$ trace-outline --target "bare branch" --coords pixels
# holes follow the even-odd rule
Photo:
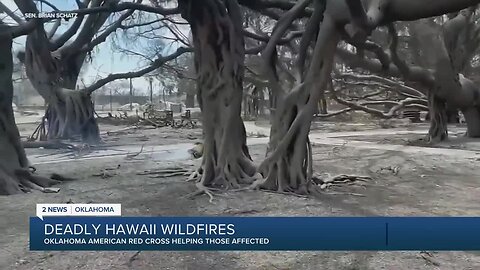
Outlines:
[[[82,24],[83,20],[85,16],[83,15],[78,15],[75,19],[73,23],[68,30],[63,33],[58,39],[50,43],[50,51],[54,51],[58,49],[64,45],[69,39],[75,35]],[[90,2],[90,0],[84,0],[82,3],[80,0],[76,0],[77,6],[80,8],[87,8]]]
[[[8,16],[14,20],[19,24],[22,24],[26,22],[19,17],[12,11],[6,6],[1,2],[0,3],[0,11],[1,11],[5,12]]]
[[[175,36],[176,40],[177,41],[188,47],[190,47],[189,41],[187,37],[179,30],[176,24],[169,25],[168,23],[164,24],[164,26]]]
[[[110,13],[96,13],[88,16],[84,23],[82,28],[73,42],[67,46],[62,47],[62,50],[73,50],[81,48],[86,44],[91,41],[93,37],[104,23],[110,15]],[[99,0],[94,0],[91,5],[102,5],[101,7],[108,5],[115,4],[119,2],[119,0],[111,0],[111,2],[107,3],[103,1]],[[95,6],[92,8],[96,8]]]
[[[285,45],[289,43],[294,39],[300,37],[301,37],[304,32],[302,31],[290,31],[284,38],[280,38],[277,42],[277,45]],[[247,30],[243,30],[243,33],[245,37],[251,38],[258,41],[267,42],[267,44],[270,40],[270,37],[261,35],[254,33],[251,32]]]
[[[63,46],[69,39],[75,35],[82,24],[84,17],[84,15],[80,15],[75,18],[75,20],[68,30],[63,33],[58,39],[52,42],[50,46],[50,50],[54,51]]]
[[[106,40],[110,34],[114,32],[119,28],[121,28],[122,25],[121,25],[124,20],[131,16],[134,12],[134,10],[130,10],[121,15],[119,19],[118,19],[112,24],[108,27],[97,37],[87,44],[81,51],[86,52],[90,51],[96,46],[106,41]]]
[[[285,11],[292,9],[296,3],[294,2],[296,1],[280,0],[238,0],[239,4],[247,7],[253,10],[260,11],[270,9],[279,9]],[[311,16],[312,12],[314,11],[310,8],[305,8],[302,12],[302,16],[307,17]]]
[[[303,0],[297,2],[293,7],[282,16],[276,25],[273,32],[271,37],[265,48],[264,52],[262,54],[262,58],[264,59],[264,63],[266,63],[265,69],[271,84],[271,89],[277,91],[280,95],[286,91],[282,87],[278,81],[278,76],[276,70],[276,66],[275,62],[276,56],[276,47],[279,41],[282,37],[291,24],[311,2],[313,0]]]
[[[178,7],[172,8],[165,8],[158,6],[151,6],[137,3],[129,2],[125,2],[117,3],[109,2],[107,5],[98,7],[80,9],[68,11],[60,11],[67,13],[76,13],[80,15],[92,14],[99,13],[105,13],[117,12],[125,10],[138,10],[153,13],[164,15],[172,15],[180,13]]]
[[[350,112],[355,110],[352,108],[346,108],[332,113],[324,114],[315,114],[315,117],[322,118],[327,118],[331,117],[345,113]]]
[[[387,75],[393,77],[397,77],[402,78],[403,76],[402,72],[398,69],[396,65],[391,64],[387,70],[384,69],[382,64],[379,60],[362,58],[351,52],[343,48],[338,48],[336,54],[342,61],[352,68],[360,68],[365,69],[369,71],[383,76]],[[426,88],[432,88],[435,82],[433,75],[433,71],[428,69],[423,68],[418,66],[410,66],[410,76],[405,80],[410,81],[415,81],[420,83]]]
[[[20,36],[26,35],[35,29],[36,25],[37,25],[35,21],[26,21],[28,22],[21,24],[23,25],[15,26],[11,27],[9,31],[10,32],[9,34],[12,38],[12,39],[16,38]]]
[[[174,59],[185,53],[194,51],[192,49],[181,47],[175,52],[165,57],[161,56],[157,59],[153,61],[151,65],[145,68],[138,71],[132,72],[123,73],[111,74],[104,78],[99,80],[93,84],[82,90],[89,94],[106,84],[115,80],[121,79],[134,78],[142,76],[157,69],[165,63]]]
[[[298,2],[287,12],[282,16],[276,25],[273,32],[271,37],[267,45],[263,54],[264,59],[269,62],[279,41],[283,36],[286,31],[294,20],[298,18],[302,10],[311,3],[312,0],[303,0]]]
[[[55,11],[59,11],[59,10],[56,6],[45,0],[37,0],[37,1],[45,4],[50,7]]]
[[[358,103],[344,100],[333,94],[333,98],[339,103],[345,105],[354,110],[360,110],[368,113],[380,118],[385,119],[390,119],[396,117],[401,109],[406,108],[415,108],[428,111],[428,107],[421,103],[425,103],[425,100],[414,99],[408,98],[399,102],[386,101],[370,102]],[[395,105],[386,113],[377,109],[369,108],[368,105]]]
[[[86,0],[83,2],[79,0],[75,0],[77,4],[78,8],[84,8],[88,7],[88,5],[90,1],[91,0]]]
[[[55,22],[55,23],[52,27],[52,28],[47,35],[47,38],[50,39],[53,37],[61,24],[61,19],[57,19]]]
[[[424,18],[438,16],[449,13],[458,11],[478,4],[479,0],[454,0],[456,1],[448,0],[425,1],[413,0],[388,0],[388,1],[384,16],[379,24],[386,24],[395,21],[412,21]]]
[[[137,27],[147,26],[152,24],[164,21],[164,18],[160,19],[158,19],[143,23],[134,24],[130,25],[125,25],[121,24],[121,25],[117,27],[120,29],[125,30]]]
[[[386,85],[393,88],[394,89],[400,93],[398,94],[404,95],[408,95],[409,97],[422,98],[427,98],[427,96],[423,93],[413,88],[404,85],[398,82],[396,82],[387,78],[382,77],[373,75],[363,75],[346,73],[343,73],[336,75],[340,78],[358,80],[362,80],[375,81]]]
[[[398,54],[398,37],[397,32],[393,23],[392,23],[387,26],[389,33],[391,37],[390,49],[392,62],[397,66],[399,70],[405,78],[409,77],[411,72],[409,66],[401,59],[400,58]]]
[[[296,63],[297,69],[297,80],[302,78],[304,73],[306,58],[308,53],[308,49],[312,41],[315,37],[321,22],[323,19],[323,14],[325,7],[323,2],[319,1],[314,1],[315,7],[314,12],[309,20],[306,26],[304,34],[302,36],[300,43],[299,54],[298,59]]]
[[[375,54],[377,58],[381,63],[382,64],[382,68],[386,70],[389,68],[391,62],[390,55],[385,52],[383,48],[379,45],[373,42],[368,40],[363,42],[357,42],[352,39],[347,39],[346,41],[352,45],[353,45],[358,49],[364,49],[369,51]]]

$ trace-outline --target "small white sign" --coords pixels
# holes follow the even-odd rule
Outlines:
[[[37,204],[36,209],[36,216],[43,220],[43,217],[50,216],[121,216],[121,204]]]

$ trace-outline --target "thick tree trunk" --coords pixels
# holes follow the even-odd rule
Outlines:
[[[64,88],[57,90],[57,95],[50,99],[46,112],[47,130],[47,139],[80,139],[84,142],[91,144],[96,144],[101,141],[97,122],[95,116],[94,107],[90,95],[89,95],[82,91],[77,91]]]
[[[443,37],[439,36],[426,25],[420,26],[417,29],[422,31],[426,38],[421,39],[429,44],[423,44],[436,54],[434,71],[415,66],[410,66],[408,74],[402,74],[398,67],[391,64],[387,70],[384,70],[381,63],[377,60],[365,59],[360,59],[353,54],[345,50],[339,50],[339,56],[352,67],[361,67],[380,74],[383,72],[391,76],[405,76],[407,80],[418,82],[435,94],[438,99],[434,103],[430,97],[430,108],[434,107],[437,115],[431,119],[432,126],[429,135],[436,140],[443,138],[446,139],[446,124],[448,120],[456,120],[456,115],[448,112],[458,109],[464,113],[469,115],[469,119],[466,118],[468,131],[467,135],[471,137],[480,137],[480,115],[479,111],[480,97],[480,90],[471,80],[459,75],[459,62],[464,62],[464,60],[455,58],[463,56],[463,48],[457,46],[469,41],[459,39],[466,36],[458,33],[459,29],[466,29],[459,24],[465,23],[465,20],[454,19],[447,22],[444,26]],[[430,7],[436,9],[444,4],[455,5],[455,1],[450,2],[446,2],[436,7]],[[445,100],[448,104],[446,109],[444,102],[436,102],[439,100]],[[447,117],[444,112],[439,112],[447,110]],[[464,16],[460,12],[458,16]],[[463,5],[469,1],[465,1]]]
[[[262,87],[259,92],[259,105],[258,103],[259,116],[262,116],[262,118],[265,114],[265,108],[266,102],[264,96],[264,91],[265,91]]]
[[[277,99],[276,95],[274,95],[272,90],[269,88],[268,87],[269,105],[268,103],[269,108],[270,124],[272,124],[275,120],[275,112],[277,108]]]
[[[204,135],[204,151],[201,171],[202,176],[198,186],[224,188],[237,187],[244,182],[251,182],[256,170],[251,160],[246,143],[246,132],[241,116],[241,109],[243,89],[244,63],[244,44],[241,26],[241,14],[236,0],[206,0],[202,1],[194,0],[184,0],[179,2],[183,17],[187,19],[191,27],[194,41],[195,65],[198,81],[198,98],[200,107],[202,111],[202,124]]]
[[[446,111],[447,123],[450,124],[456,124],[460,123],[460,119],[459,114],[457,109],[449,109],[449,105],[447,103],[446,105]],[[426,118],[425,119],[426,121],[430,121],[431,120],[430,116],[430,112],[427,112]]]
[[[467,136],[472,137],[480,137],[480,89],[470,80],[459,74],[460,65],[456,64],[460,61],[457,57],[460,57],[456,46],[450,46],[463,40],[458,40],[458,35],[451,31],[456,31],[465,21],[452,19],[444,25],[444,32],[442,37],[438,37],[432,38],[432,48],[435,48],[437,55],[437,59],[434,72],[435,78],[435,86],[433,90],[434,94],[440,98],[447,101],[451,109],[456,108],[460,109],[464,115],[467,123]]]
[[[480,138],[480,89],[472,81],[461,76],[460,78],[461,90],[461,101],[458,102],[459,107],[463,114],[465,118],[467,125],[467,131],[466,136],[473,138]]]
[[[445,109],[447,117],[447,123],[450,124],[456,124],[460,123],[460,117],[458,114],[458,109],[454,108],[451,108],[451,105],[448,105],[448,103],[445,104]],[[427,121],[430,121],[430,110],[425,117],[426,122]]]
[[[429,95],[430,115],[435,114],[431,119],[431,126],[429,134],[431,140],[435,141],[447,139],[447,123],[459,123],[458,108],[465,114],[469,114],[465,119],[467,122],[467,135],[471,137],[480,137],[480,89],[470,80],[460,74],[470,60],[475,48],[468,45],[471,43],[469,32],[470,30],[471,10],[468,11],[459,13],[448,21],[443,26],[443,35],[439,35],[425,22],[419,22],[416,28],[416,32],[421,32],[422,37],[419,41],[423,42],[435,56],[435,66],[432,74],[435,79]],[[436,97],[432,97],[433,93]]]
[[[256,118],[259,116],[260,112],[260,89],[257,87],[255,87],[252,92],[251,99],[252,97],[252,116]]]
[[[445,101],[436,97],[436,95],[430,92],[428,96],[430,101],[428,102],[429,106],[430,122],[430,127],[428,136],[429,136],[428,140],[433,143],[443,141],[448,138],[447,123],[447,112],[445,106]]]
[[[312,120],[320,99],[329,80],[335,51],[338,41],[338,35],[335,24],[329,16],[325,15],[324,20],[320,27],[310,67],[304,81],[293,89],[285,97],[279,97],[277,108],[272,123],[270,139],[266,158],[259,168],[259,172],[263,175],[264,179],[256,182],[254,186],[271,190],[282,191],[291,191],[301,193],[307,193],[311,184],[312,174],[312,155],[310,142],[308,137]]]
[[[185,104],[187,108],[194,108],[195,106],[195,94],[189,93],[187,91],[186,96]]]
[[[75,90],[76,83],[83,59],[83,57],[81,63],[75,61],[74,57],[63,56],[53,57],[48,48],[48,43],[44,42],[46,38],[43,28],[39,27],[40,28],[28,35],[26,43],[25,62],[27,76],[32,84],[47,102],[48,105],[45,116],[47,133],[45,138],[52,139],[76,139],[81,138],[85,143],[96,144],[101,141],[97,122],[95,118],[94,107],[90,95],[82,91]]]
[[[242,106],[243,110],[243,116],[249,116],[249,100],[248,95],[244,95],[243,98]]]
[[[12,55],[12,40],[8,31],[8,27],[0,22],[0,57],[0,153],[0,195],[7,195],[19,193],[35,189],[41,190],[46,187],[56,183],[58,181],[32,175],[28,170],[29,164],[24,150],[21,144],[19,132],[14,119],[14,113],[12,107],[13,90],[12,77],[13,68]]]
[[[100,143],[99,129],[94,114],[94,107],[89,94],[77,92],[75,88],[77,79],[82,66],[88,53],[84,48],[89,46],[93,38],[98,32],[110,15],[107,11],[95,14],[90,14],[84,21],[83,26],[71,43],[63,46],[56,51],[51,52],[52,45],[46,34],[42,21],[38,20],[36,29],[28,34],[26,43],[25,60],[27,75],[33,86],[45,100],[49,104],[46,112],[47,138],[71,139],[79,136],[87,143]],[[20,10],[24,13],[37,13],[38,9],[32,0],[14,0]],[[95,6],[105,6],[118,3],[118,0],[102,1],[91,2]]]
[[[446,107],[447,123],[452,124],[457,124],[460,122],[459,111],[457,108],[451,108],[451,106],[447,103],[446,102]]]
[[[319,113],[322,114],[328,114],[328,110],[327,101],[325,97],[323,98],[321,98],[319,104]]]
[[[465,120],[467,123],[467,131],[466,136],[473,138],[480,138],[480,106],[476,106],[478,107],[473,107],[465,109],[461,112],[464,114]]]
[[[49,105],[46,112],[46,116],[48,123],[48,139],[54,139],[58,138],[67,139],[76,139],[77,136],[84,142],[92,144],[98,144],[101,140],[98,125],[95,116],[95,112],[94,105],[92,101],[91,95],[83,91],[76,90],[76,85],[80,71],[85,60],[87,53],[80,53],[62,52],[61,57],[58,59],[60,67],[60,85],[62,88],[57,91],[57,95],[49,101]]]

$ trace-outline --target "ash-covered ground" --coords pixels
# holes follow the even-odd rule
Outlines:
[[[429,128],[424,124],[400,124],[392,128],[383,128],[375,123],[365,124],[317,122],[312,125],[311,139],[314,151],[315,171],[319,174],[352,174],[369,176],[373,179],[362,185],[332,186],[319,197],[292,196],[258,191],[228,192],[215,197],[212,204],[207,196],[191,198],[185,195],[195,191],[195,184],[186,181],[186,176],[161,177],[156,171],[166,168],[182,168],[193,169],[201,163],[186,151],[201,139],[201,129],[173,129],[169,127],[153,129],[100,125],[105,146],[78,151],[42,149],[27,149],[29,158],[40,174],[58,173],[78,179],[58,186],[61,192],[49,194],[37,192],[0,198],[0,232],[0,269],[177,269],[410,269],[480,269],[480,253],[466,252],[439,252],[428,254],[417,252],[139,252],[29,252],[28,217],[35,215],[35,203],[122,203],[122,214],[130,216],[200,216],[204,215],[263,216],[474,216],[480,215],[480,141],[462,138],[465,127],[451,126],[451,141],[435,147],[427,147],[420,143]],[[268,138],[268,125],[264,123],[245,122],[253,159],[258,162],[264,157]],[[29,136],[35,127],[33,120],[18,121],[22,136]]]

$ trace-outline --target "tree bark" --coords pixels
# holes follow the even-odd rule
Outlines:
[[[470,35],[459,32],[469,29],[465,25],[469,21],[461,18],[465,14],[459,13],[456,18],[450,20],[443,26],[443,36],[439,36],[431,28],[426,31],[428,26],[418,27],[417,31],[423,29],[423,36],[422,41],[427,42],[424,46],[435,52],[435,65],[432,70],[415,66],[408,67],[408,74],[404,74],[397,66],[390,64],[386,70],[378,60],[360,59],[345,50],[339,50],[338,55],[351,66],[366,68],[372,72],[394,76],[404,76],[406,80],[418,82],[438,97],[434,99],[430,98],[430,108],[435,108],[434,117],[430,117],[432,125],[429,135],[435,138],[446,138],[445,130],[447,121],[457,119],[455,109],[460,109],[465,116],[467,123],[467,135],[471,137],[480,137],[480,111],[479,107],[480,101],[480,89],[470,80],[459,74],[459,70],[466,61],[465,57],[472,54],[466,52],[463,44],[470,41],[464,39]],[[418,14],[443,10],[444,13],[453,8],[466,7],[470,4],[478,3],[478,1],[450,1],[452,2],[443,1],[434,4],[430,7],[414,12]],[[407,13],[399,10],[386,12],[385,19],[394,15],[403,18]],[[405,9],[412,9],[405,1]],[[440,100],[446,101],[448,106],[441,104]],[[396,1],[387,1],[393,5],[397,5]],[[424,2],[418,2],[417,6],[424,5]],[[441,112],[447,110],[447,113]],[[443,120],[445,123],[440,124]]]
[[[446,140],[448,137],[448,128],[447,130],[448,119],[445,100],[440,99],[431,91],[429,91],[428,99],[429,109],[429,114],[430,126],[428,136],[429,136],[428,141],[434,143]]]
[[[270,140],[266,158],[259,167],[259,171],[265,179],[256,182],[253,186],[271,190],[303,193],[309,193],[312,176],[312,155],[310,142],[308,137],[312,119],[329,80],[334,56],[339,37],[335,23],[329,15],[325,14],[324,19],[320,27],[311,63],[304,80],[285,96],[280,96],[276,112],[272,121]]]
[[[268,72],[271,83],[278,96],[278,104],[274,115],[266,158],[258,169],[264,178],[255,182],[253,186],[272,190],[303,193],[309,193],[312,174],[312,156],[311,147],[308,136],[312,119],[318,103],[329,80],[333,59],[339,36],[338,30],[342,27],[351,39],[358,41],[365,40],[372,30],[380,25],[400,20],[412,20],[441,14],[456,9],[460,9],[479,2],[477,1],[437,1],[433,3],[423,1],[409,1],[405,4],[401,1],[391,0],[369,1],[343,1],[333,0],[327,2],[323,12],[318,1],[314,12],[321,10],[324,16],[320,26],[311,63],[305,78],[301,78],[301,82],[286,95],[278,80],[272,53],[275,45],[272,41],[283,35],[288,23],[300,15],[297,9],[309,1],[298,1],[284,17],[280,19],[265,50],[264,57],[266,62],[271,61]],[[422,72],[412,76],[419,77],[423,81],[433,84],[433,80],[430,72]],[[367,3],[368,7],[364,9],[363,5]],[[382,64],[380,70],[386,70]]]
[[[187,108],[194,108],[195,104],[195,94],[194,94],[187,92],[186,95],[186,99],[185,104]]]
[[[179,5],[183,16],[191,26],[194,44],[194,55],[198,91],[197,96],[202,113],[202,124],[204,135],[204,151],[199,186],[224,188],[237,187],[244,182],[251,182],[256,170],[252,162],[246,143],[246,132],[241,116],[241,109],[243,89],[244,63],[244,40],[243,40],[240,10],[236,0],[180,0]]]
[[[28,171],[29,163],[24,150],[21,144],[19,132],[14,119],[14,113],[12,107],[13,90],[12,77],[13,68],[12,53],[12,40],[9,31],[9,27],[5,25],[0,21],[0,56],[0,151],[0,195],[9,195],[28,191],[31,189],[37,189],[41,190],[58,182],[57,181],[33,175]]]
[[[460,123],[460,119],[459,114],[457,109],[451,109],[448,104],[445,105],[446,109],[446,113],[447,123],[450,124],[456,124]],[[430,115],[430,110],[427,114],[425,119],[426,121],[430,121],[431,120]]]
[[[467,123],[467,136],[472,137],[480,137],[480,89],[470,80],[459,73],[460,65],[454,63],[465,62],[456,58],[460,57],[456,46],[451,46],[451,44],[458,44],[463,42],[457,39],[461,36],[451,32],[457,31],[459,23],[465,23],[465,21],[452,19],[443,26],[443,36],[432,36],[430,46],[436,51],[437,59],[434,72],[435,80],[435,86],[431,91],[441,99],[446,100],[451,109],[456,108],[460,109],[464,115]],[[460,13],[458,16],[462,16]]]
[[[59,50],[51,52],[52,45],[46,34],[42,20],[36,20],[36,29],[27,35],[24,63],[26,68],[27,76],[34,87],[45,100],[48,105],[45,116],[46,123],[48,127],[46,137],[50,139],[75,139],[79,136],[86,143],[95,144],[101,141],[94,111],[94,106],[89,92],[76,91],[76,83],[81,69],[89,50],[84,48],[91,46],[89,43],[111,14],[107,12],[89,15],[80,31],[71,44],[62,46]],[[38,13],[38,9],[31,0],[14,0],[22,12]],[[95,1],[95,6],[104,6],[108,5],[107,1]],[[112,0],[110,4],[118,3],[118,0]]]
[[[328,110],[327,101],[325,97],[324,97],[320,99],[319,106],[319,113],[324,115],[328,114]]]
[[[62,58],[53,56],[48,49],[48,43],[43,26],[39,26],[36,30],[27,36],[25,58],[25,63],[27,76],[35,88],[46,101],[48,105],[45,116],[47,128],[47,134],[46,135],[48,139],[75,139],[79,136],[85,143],[96,144],[101,141],[97,122],[96,122],[93,103],[90,94],[82,91],[75,90],[76,82],[83,60],[79,63],[75,60],[69,57]]]

